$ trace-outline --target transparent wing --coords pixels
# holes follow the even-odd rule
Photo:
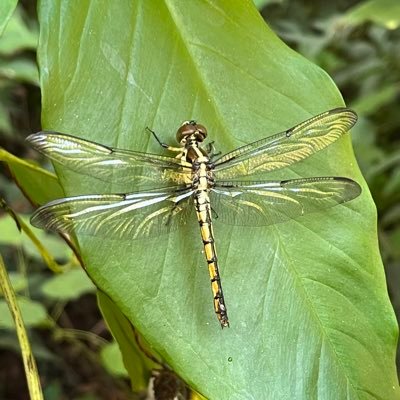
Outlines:
[[[288,130],[241,147],[221,157],[214,162],[215,168],[214,174],[216,179],[229,179],[242,176],[275,170],[281,168],[283,168],[306,158],[329,145],[347,132],[356,122],[357,116],[353,111],[346,108],[337,108],[318,115]]]
[[[27,141],[37,150],[49,158],[78,173],[86,175],[105,181],[120,184],[158,183],[169,184],[185,184],[191,176],[191,164],[183,162],[176,158],[119,149],[109,147],[68,135],[54,132],[40,132],[27,137]]]
[[[350,179],[338,177],[321,177],[319,178],[310,178],[281,181],[253,182],[220,182],[212,189],[211,200],[212,207],[216,210],[218,217],[217,221],[232,225],[249,226],[265,226],[293,219],[306,214],[320,211],[351,200],[358,196],[361,192],[360,186]]]
[[[142,192],[127,194],[85,195],[55,200],[39,208],[32,216],[31,223],[36,227],[53,231],[65,233],[78,233],[115,239],[134,239],[144,237],[149,237],[169,232],[185,224],[193,209],[191,199],[192,189],[174,186],[157,191]]]

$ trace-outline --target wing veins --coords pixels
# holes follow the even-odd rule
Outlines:
[[[108,195],[85,195],[66,198],[53,201],[39,208],[31,218],[31,222],[34,226],[58,232],[68,233],[75,232],[84,234],[110,237],[114,236],[121,239],[133,239],[166,233],[186,223],[187,215],[191,212],[190,201],[193,190],[189,187],[175,186],[147,193],[133,193],[125,195],[112,194]]]
[[[337,108],[315,116],[287,130],[274,135],[240,147],[226,154],[218,159],[214,163],[215,168],[214,172],[216,179],[227,179],[239,176],[249,175],[283,168],[302,160],[321,150],[335,141],[344,134],[353,126],[357,119],[356,115],[352,110],[345,108]]]
[[[65,134],[54,132],[41,132],[28,136],[27,141],[38,151],[54,161],[77,173],[89,176],[103,181],[115,183],[146,183],[150,182],[182,184],[186,182],[191,173],[191,164],[177,158],[122,149],[113,148]]]
[[[320,211],[349,201],[357,197],[361,192],[360,186],[355,182],[347,178],[339,177],[317,177],[278,181],[233,181],[217,182],[212,190],[211,201],[219,216],[218,221],[232,225],[247,226],[264,226],[282,222],[311,213]],[[218,207],[223,208],[224,212],[218,213]]]

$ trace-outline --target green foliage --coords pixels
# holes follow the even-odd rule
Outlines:
[[[27,327],[40,325],[46,322],[47,317],[47,313],[45,307],[41,303],[31,300],[27,298],[19,297],[18,302],[24,322],[25,326]],[[6,302],[0,299],[0,328],[15,329],[15,324],[10,313]]]
[[[115,374],[122,374],[121,368],[123,364],[125,368],[125,374],[128,370],[132,388],[137,391],[142,390],[146,388],[150,377],[151,369],[158,366],[146,358],[138,346],[133,334],[134,333],[132,325],[111,300],[103,293],[98,291],[98,302],[103,315],[116,341],[103,349],[102,354],[102,361],[106,368]]]
[[[27,197],[35,204],[43,204],[57,197],[63,196],[63,191],[56,176],[35,164],[35,163],[23,160],[11,154],[0,147],[0,162],[6,163],[18,185]]]
[[[254,5],[260,10],[268,4],[278,1],[280,0],[253,0]]]
[[[19,232],[13,219],[4,217],[5,218],[0,218],[0,245],[5,245],[10,246],[21,247],[27,255],[36,259],[41,259],[41,255],[36,247],[28,236]],[[53,235],[50,235],[41,230],[31,227],[31,228],[40,241],[46,248],[51,249],[51,254],[56,258],[66,260],[71,258],[71,251],[60,238]],[[29,216],[20,216],[25,223],[29,223]]]
[[[103,347],[100,354],[101,354],[102,363],[107,369],[110,373],[116,375],[120,376],[127,377],[127,371],[124,365],[122,357],[121,352],[117,343],[115,342],[110,342]]]
[[[38,84],[38,74],[37,67],[31,60],[25,59],[14,59],[10,60],[0,60],[0,74],[5,78],[12,80],[21,81],[36,85]]]
[[[391,29],[390,23],[383,26],[372,23],[363,23],[366,19],[353,19],[354,13],[365,16],[369,20],[375,21],[377,16],[388,15],[393,22],[399,19],[399,13],[394,10],[399,4],[397,0],[389,1],[363,2],[344,13],[339,3],[330,3],[330,7],[326,8],[326,1],[313,1],[313,7],[308,9],[303,2],[289,2],[280,7],[267,7],[264,12],[276,31],[294,48],[311,57],[327,71],[339,85],[350,106],[358,112],[360,118],[352,132],[352,137],[357,160],[367,181],[378,210],[378,229],[380,238],[381,252],[385,264],[390,296],[399,316],[400,288],[398,283],[400,236],[400,146],[399,136],[400,126],[398,115],[398,99],[400,95],[400,29]]]
[[[232,328],[221,331],[212,312],[207,274],[195,221],[176,234],[144,241],[126,242],[79,237],[79,243],[88,272],[99,287],[108,294],[148,341],[189,384],[211,399],[242,399],[271,397],[306,399],[322,394],[326,398],[367,398],[365,392],[378,398],[395,399],[399,393],[393,362],[397,332],[394,317],[388,301],[377,244],[374,206],[361,176],[354,166],[349,139],[344,139],[311,159],[274,177],[284,178],[319,175],[350,176],[363,185],[363,196],[354,202],[323,214],[264,229],[239,229],[215,225],[225,291]],[[43,0],[40,7],[41,43],[39,54],[42,81],[44,128],[67,132],[110,145],[139,150],[161,151],[144,130],[148,125],[170,142],[180,121],[194,118],[204,123],[222,152],[289,127],[314,114],[343,104],[339,93],[325,73],[289,49],[267,28],[250,2],[221,2],[218,8],[209,3],[191,2],[182,7],[173,1],[158,2],[138,1],[122,5],[108,2],[106,14],[102,2],[93,2],[81,7],[61,7],[59,1]],[[119,190],[57,168],[66,194]],[[319,43],[316,56],[325,43]]]
[[[0,35],[2,34],[7,24],[8,23],[15,8],[17,3],[17,0],[3,0],[0,4]]]
[[[26,275],[25,277],[22,273],[16,272],[10,272],[8,275],[10,279],[12,285],[15,292],[20,292],[26,289],[27,287],[27,282]]]
[[[381,276],[368,252],[375,248],[376,233],[371,225],[363,225],[360,234],[350,225],[358,223],[357,219],[345,219],[349,227],[337,218],[343,212],[338,210],[312,217],[316,223],[299,220],[300,223],[314,231],[303,234],[290,225],[286,234],[282,225],[267,230],[267,240],[253,237],[249,229],[234,229],[232,235],[243,235],[243,245],[235,251],[226,245],[232,240],[229,229],[216,223],[219,256],[223,260],[223,280],[234,332],[243,336],[243,354],[240,361],[247,358],[238,377],[225,369],[225,362],[208,363],[211,350],[218,354],[237,349],[230,337],[233,333],[220,332],[211,311],[207,276],[196,227],[186,231],[188,239],[178,235],[134,244],[131,251],[123,251],[133,244],[126,242],[112,243],[96,260],[109,250],[109,258],[116,260],[103,267],[100,261],[89,265],[91,269],[111,268],[109,272],[97,279],[108,292],[115,292],[121,287],[128,298],[134,301],[131,314],[149,314],[150,328],[143,329],[152,345],[166,349],[162,355],[173,364],[176,347],[183,346],[177,363],[182,364],[177,369],[191,371],[192,351],[197,351],[199,357],[193,357],[193,374],[199,371],[198,358],[206,354],[200,376],[205,372],[204,387],[220,378],[229,383],[236,379],[238,393],[233,398],[246,398],[247,384],[257,388],[268,384],[275,389],[281,382],[290,381],[285,392],[269,392],[275,398],[286,395],[293,383],[309,378],[303,387],[312,387],[312,370],[299,352],[310,352],[309,361],[312,361],[313,344],[321,337],[321,366],[333,365],[334,373],[315,368],[324,381],[336,382],[340,377],[348,378],[350,392],[366,376],[369,365],[361,355],[357,360],[356,343],[362,339],[366,349],[383,349],[374,366],[383,368],[375,377],[377,383],[369,395],[377,397],[376,393],[394,375],[384,369],[392,370],[393,345],[396,333],[390,310],[387,307]],[[252,140],[291,125],[323,109],[341,104],[335,93],[334,99],[325,99],[331,97],[331,85],[324,85],[314,76],[308,80],[303,65],[296,71],[289,57],[274,57],[275,43],[258,52],[252,43],[248,44],[251,50],[244,56],[240,71],[252,72],[253,53],[260,53],[265,65],[261,69],[256,62],[254,82],[265,83],[265,76],[271,75],[270,87],[277,90],[272,95],[246,88],[248,74],[232,78],[231,67],[215,68],[215,78],[208,64],[211,58],[206,51],[200,52],[199,43],[213,42],[216,28],[208,25],[222,25],[236,42],[235,30],[221,17],[208,19],[207,11],[183,20],[202,24],[201,34],[186,35],[181,19],[169,23],[176,13],[166,14],[162,6],[155,29],[146,12],[122,27],[117,25],[127,16],[116,17],[113,7],[100,21],[95,9],[105,11],[101,1],[84,13],[85,8],[74,10],[82,12],[82,19],[65,12],[59,21],[72,30],[88,28],[84,35],[65,33],[72,40],[61,52],[73,51],[71,60],[60,59],[68,74],[58,81],[64,85],[43,93],[48,96],[46,105],[47,115],[53,105],[63,125],[63,115],[67,114],[65,131],[107,143],[155,152],[161,151],[144,131],[145,125],[155,128],[164,140],[173,142],[174,132],[181,119],[197,117],[210,128],[210,139],[215,139],[219,150],[231,150],[236,144]],[[343,2],[327,4],[326,2],[257,1],[272,28],[289,44],[325,69],[338,83],[349,105],[356,109],[361,118],[351,133],[358,162],[369,185],[379,212],[381,252],[386,265],[390,291],[394,304],[400,304],[399,283],[390,277],[397,277],[400,264],[400,154],[398,132],[400,130],[396,100],[400,89],[400,31],[392,29],[399,20],[391,7],[398,2],[383,1],[360,3],[352,9]],[[9,133],[13,128],[9,117],[14,113],[15,122],[14,94],[30,86],[19,82],[37,82],[36,67],[29,49],[32,49],[35,23],[17,10],[14,26],[3,49],[0,41],[0,131]],[[82,319],[90,321],[94,317],[84,313],[84,305],[89,295],[69,303],[66,310],[64,303],[50,297],[42,289],[48,279],[63,280],[63,276],[49,277],[43,270],[37,270],[40,257],[35,247],[17,231],[11,218],[0,218],[0,246],[12,255],[19,254],[18,263],[24,255],[30,262],[26,272],[11,273],[14,289],[22,295],[30,293],[35,304],[39,300],[46,305],[48,314],[56,317],[61,313],[60,326],[79,323],[70,310],[77,306]],[[73,381],[76,382],[79,372],[72,363],[61,363],[46,348],[50,337],[60,338],[68,336],[54,323],[51,328],[53,334],[38,338],[32,328],[35,357],[53,363],[42,368],[46,398],[78,398],[77,392],[84,387],[89,393],[96,385],[91,385],[84,373],[80,376],[85,385],[66,387],[70,368],[74,374]],[[152,368],[135,345],[130,325],[115,305],[102,307],[106,319],[123,353],[134,390],[145,387]],[[64,194],[56,178],[33,164],[14,157],[0,148],[0,158],[11,167],[19,185],[38,205]],[[333,174],[351,176],[360,180],[346,163],[354,161],[346,155],[348,147],[340,143],[289,171],[283,171],[275,177]],[[58,238],[34,230],[46,247],[60,260],[71,260],[71,251]],[[308,113],[299,110],[296,117],[290,90],[286,90],[287,99],[282,101],[286,72],[291,71],[287,86],[303,86],[304,80],[316,87],[304,86],[299,107],[307,108]],[[346,235],[341,240],[350,244],[341,249],[351,255],[340,262],[340,252],[318,245],[312,255],[309,249],[319,237],[326,237],[326,231],[333,230],[327,241],[336,245],[340,240],[334,236]],[[333,323],[344,321],[338,325],[341,330],[352,335],[359,321],[366,322],[372,331],[382,330],[377,335],[366,329],[363,335],[354,336],[355,341],[345,345],[345,340],[331,332]],[[171,309],[177,320],[183,310],[191,309],[184,316],[191,332],[184,331],[179,323],[167,313],[161,321],[151,318],[153,311],[148,309],[160,307],[162,312]],[[72,179],[70,190],[77,194],[84,190],[109,191],[111,188],[94,188],[92,180],[86,184],[82,178],[68,173],[66,179]],[[320,291],[326,296],[318,298],[319,293],[312,287],[322,283],[332,284],[339,294],[355,291],[336,304],[328,289]],[[102,352],[102,363],[108,368],[118,364],[118,371],[122,372],[114,344]],[[234,52],[246,45],[239,41],[230,45],[222,34],[218,40],[226,44],[226,61],[238,64]],[[12,341],[11,328],[1,330],[0,347],[20,352],[16,340]],[[129,23],[138,24],[136,33],[144,33],[149,52],[143,50],[143,46],[136,46],[143,38],[132,39],[132,45],[125,42],[132,29]],[[115,398],[105,391],[110,380],[97,377],[98,366],[94,366],[90,375],[92,381],[103,382],[101,393],[92,398]],[[70,362],[70,354],[75,353],[85,366],[89,350],[82,352],[82,344],[76,337],[71,351],[66,350]],[[267,316],[263,327],[253,323],[243,325],[250,318],[241,309]],[[358,259],[347,251],[355,242],[365,238],[354,252],[366,251],[360,268],[354,265]],[[353,204],[362,213],[362,218],[373,218],[364,198]],[[0,16],[9,19],[14,2],[0,1]],[[16,190],[2,178],[0,186],[8,198],[14,198]],[[153,101],[161,101],[156,113],[143,93],[148,94],[148,88],[156,92]],[[159,323],[172,324],[165,341],[163,334],[154,334]],[[212,111],[221,113],[219,118],[204,110],[202,99],[205,91]],[[62,366],[62,383],[46,372]],[[190,105],[190,96],[193,93],[195,107],[192,113],[181,110],[183,103]],[[115,280],[106,281],[113,274],[122,274],[125,281],[114,288]],[[262,280],[271,271],[267,296],[262,291],[265,286]],[[258,41],[258,35],[246,27],[243,32],[250,32],[248,42]],[[217,119],[227,132],[216,130],[209,121]],[[63,358],[64,343],[54,351],[54,342],[49,349]],[[176,80],[177,71],[189,63],[189,68],[183,68],[182,83]],[[47,127],[60,127],[53,117],[48,117]],[[317,268],[322,272],[314,284],[303,282],[315,278]],[[326,385],[314,397],[327,397]],[[237,369],[236,357],[232,359],[227,368]],[[264,254],[278,254],[271,270],[271,258]],[[211,325],[211,333],[205,333],[201,323]],[[60,102],[50,103],[57,95],[67,97]],[[230,14],[233,1],[221,9]],[[285,110],[268,121],[262,119],[274,113]],[[57,13],[57,3],[45,2]],[[93,52],[85,58],[85,52],[94,43]],[[151,258],[142,256],[152,246]],[[363,269],[370,279],[359,279]],[[92,74],[93,59],[100,63]],[[264,242],[262,250],[251,241]],[[322,317],[319,329],[314,326],[318,317]],[[185,376],[192,384],[197,385],[197,379]],[[188,54],[181,50],[182,42],[187,45]],[[13,368],[4,362],[2,372]],[[241,283],[245,278],[257,288]],[[285,259],[293,258],[293,264],[285,265]],[[142,279],[154,284],[142,287]],[[262,36],[261,44],[274,35]],[[96,253],[104,244],[102,240],[94,250]],[[84,41],[79,53],[76,43]],[[293,273],[299,270],[298,279],[293,279]],[[293,306],[294,298],[304,299]],[[254,106],[259,115],[249,113]],[[21,210],[20,200],[16,200],[17,209]],[[242,133],[257,134],[243,138]],[[169,45],[175,45],[172,57]],[[65,295],[64,287],[60,287],[62,298]],[[9,398],[23,398],[20,393]],[[73,291],[65,298],[76,297]],[[216,61],[223,53],[220,51],[215,56]],[[82,274],[84,287],[88,279]],[[15,32],[23,33],[20,41]],[[172,285],[166,296],[166,285]],[[168,248],[163,260],[164,245]],[[376,21],[383,26],[364,21]],[[0,397],[6,397],[0,387]],[[397,398],[389,393],[385,398]],[[262,53],[269,49],[268,58]],[[237,59],[244,55],[238,50]],[[186,70],[195,71],[190,77]],[[264,307],[257,304],[265,299]],[[164,356],[172,348],[173,354]],[[173,340],[178,346],[169,346]],[[170,27],[165,35],[165,25]],[[137,263],[144,262],[143,269]],[[378,298],[378,304],[370,306]],[[211,83],[210,88],[202,83]],[[113,76],[117,72],[121,78]]]
[[[12,100],[21,82],[37,85],[39,81],[37,67],[33,59],[29,54],[29,51],[35,51],[38,38],[38,32],[36,26],[28,26],[20,7],[14,10],[17,1],[3,0],[0,6],[0,14],[2,18],[0,21],[0,32],[4,32],[0,39],[0,132],[11,135],[13,128],[10,115],[10,112],[15,106]]]
[[[18,231],[14,220],[5,214],[0,214],[0,251],[6,255],[10,269],[9,275],[19,303],[36,359],[40,364],[40,374],[46,384],[45,391],[45,399],[71,398],[70,393],[79,391],[93,392],[93,386],[87,385],[87,379],[73,363],[73,357],[66,363],[59,362],[62,355],[60,349],[67,347],[66,353],[76,354],[80,364],[87,366],[90,359],[97,363],[91,367],[90,379],[103,381],[99,375],[101,368],[98,360],[85,342],[88,337],[92,340],[97,337],[94,333],[84,335],[80,330],[65,330],[65,321],[76,323],[76,315],[70,311],[66,311],[64,301],[74,300],[78,303],[79,294],[93,290],[93,286],[81,269],[72,280],[67,267],[67,275],[51,277],[39,263],[44,255],[42,250],[38,251],[37,243],[32,243],[32,238]],[[0,5],[0,34],[9,20],[5,34],[0,39],[0,145],[21,151],[21,143],[23,135],[34,130],[35,112],[39,110],[38,83],[38,74],[35,55],[38,33],[34,7],[30,17],[19,8],[13,13],[17,1],[1,0]],[[0,398],[26,398],[23,372],[20,368],[21,345],[17,340],[16,329],[2,296],[0,302],[0,347],[2,352]],[[21,159],[0,148],[0,168],[5,163],[21,189],[36,204],[47,202],[51,198],[63,196],[63,192],[55,176],[34,164]],[[72,258],[71,251],[60,238],[32,228],[32,230],[42,245],[50,251],[58,260],[76,262]],[[31,208],[22,200],[17,188],[2,174],[0,178],[0,196],[5,196],[15,211],[30,212]],[[89,320],[86,307],[79,304],[81,318]],[[113,379],[107,375],[107,384],[113,392],[112,397],[118,396],[112,386]],[[59,286],[59,292],[54,294],[54,286],[64,280],[64,284],[73,286]],[[18,217],[24,224],[29,223],[28,218],[21,217],[18,212]],[[112,398],[104,388],[100,391],[107,398]],[[84,383],[80,390],[77,375]],[[53,320],[61,314],[61,322]],[[69,341],[67,346],[60,341]],[[77,399],[82,396],[71,396]],[[124,384],[120,380],[119,387]],[[68,388],[69,381],[72,387]]]
[[[15,327],[16,332],[21,350],[21,354],[23,362],[26,379],[30,397],[33,400],[42,400],[43,398],[40,380],[35,359],[32,352],[31,347],[26,330],[26,326],[38,324],[38,320],[44,319],[46,315],[46,309],[40,304],[35,304],[29,299],[24,300],[20,298],[18,301],[7,272],[2,256],[0,254],[0,285],[5,301],[0,301],[0,325],[11,327]],[[7,316],[11,317],[7,321]],[[9,309],[9,313],[5,312]],[[22,313],[22,307],[24,310]]]
[[[17,8],[8,22],[8,24],[3,34],[0,39],[0,54],[4,56],[10,56],[24,50],[36,50],[38,35],[37,28],[30,28],[24,20],[23,14],[21,8]]]
[[[47,298],[55,300],[67,301],[80,298],[79,297],[83,294],[94,291],[94,286],[82,268],[75,268],[67,271],[62,274],[54,276],[45,282],[42,287],[42,292]]]
[[[396,0],[372,0],[368,1],[365,1],[358,4],[346,14],[345,19],[346,22],[359,25],[367,21],[372,21],[378,24],[380,24],[389,29],[397,29],[400,25],[400,3]]]

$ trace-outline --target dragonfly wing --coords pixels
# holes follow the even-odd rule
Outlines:
[[[119,184],[144,184],[148,183],[185,184],[190,179],[191,171],[191,165],[176,158],[119,149],[109,147],[68,135],[54,132],[40,132],[27,137],[27,141],[38,151],[54,161],[78,173],[90,176],[108,182]]]
[[[241,147],[221,157],[214,162],[215,167],[214,174],[216,179],[224,180],[247,175],[271,171],[288,166],[304,159],[334,142],[348,131],[356,122],[357,116],[353,111],[346,108],[337,108],[318,115],[288,130]]]
[[[31,223],[36,227],[62,233],[80,233],[88,235],[118,239],[134,239],[153,236],[169,232],[185,224],[189,217],[188,216],[193,210],[191,199],[192,189],[179,186],[175,186],[156,191],[131,193],[127,194],[83,195],[55,200],[39,208],[32,216]]]
[[[319,178],[309,178],[280,181],[252,182],[220,182],[212,189],[211,202],[218,216],[217,220],[230,225],[251,226],[265,226],[293,219],[309,213],[320,211],[351,200],[358,196],[361,192],[360,186],[350,179],[338,177],[321,177]]]

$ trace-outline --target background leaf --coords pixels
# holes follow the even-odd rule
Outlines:
[[[0,4],[0,35],[2,34],[7,24],[10,19],[15,8],[17,4],[17,0],[3,0]]]
[[[6,245],[19,246],[21,245],[28,255],[38,259],[42,257],[40,252],[31,239],[25,234],[19,231],[14,220],[5,214],[4,216],[0,217],[0,245]],[[46,248],[51,249],[51,253],[56,259],[66,260],[70,259],[72,255],[72,251],[61,238],[47,233],[42,230],[30,226],[30,227],[39,240]],[[29,216],[18,216],[27,224],[29,224]]]
[[[43,204],[55,198],[62,197],[64,192],[60,185],[56,176],[48,171],[31,162],[19,158],[9,153],[0,147],[0,162],[6,163],[17,184],[28,198],[35,204]]]
[[[9,56],[17,52],[28,49],[35,50],[36,48],[38,36],[37,33],[37,29],[29,27],[24,23],[23,15],[18,7],[11,16],[8,22],[7,28],[0,39],[0,54]],[[6,0],[6,3],[17,3],[13,2]],[[0,13],[2,8],[6,6],[0,6]]]
[[[39,302],[33,301],[27,298],[19,297],[18,300],[18,305],[20,308],[24,323],[25,327],[33,326],[37,326],[46,322],[47,314],[46,310],[43,305]],[[0,299],[0,328],[14,329],[15,325],[14,321],[11,315],[6,302]]]
[[[0,75],[9,78],[7,79],[12,79],[37,85],[39,80],[38,75],[37,66],[30,60],[19,58],[21,59],[9,60],[0,60]]]
[[[400,3],[396,0],[371,0],[367,1],[361,2],[349,10],[343,21],[348,23],[360,25],[366,21],[372,21],[382,25],[389,29],[395,29],[399,27],[400,23]]]
[[[142,390],[146,389],[151,373],[151,368],[160,367],[148,359],[139,348],[134,336],[134,331],[132,325],[111,300],[109,297],[100,291],[97,294],[98,301],[101,311],[116,342],[110,344],[115,357],[121,358],[121,362],[117,362],[113,369],[115,373],[121,374],[121,364],[129,375],[132,388],[136,390]],[[110,360],[106,360],[106,355],[103,351],[102,356],[103,362],[109,370]],[[115,352],[122,354],[122,358]],[[117,343],[118,349],[114,349]]]
[[[123,363],[121,352],[116,342],[111,342],[103,347],[101,353],[102,363],[107,369],[111,373],[115,375],[126,377],[127,376],[127,372]]]
[[[397,398],[399,391],[394,365],[394,351],[397,338],[397,327],[388,299],[377,245],[375,208],[352,155],[348,137],[293,168],[269,176],[285,178],[304,176],[338,175],[352,177],[363,185],[363,197],[349,204],[319,215],[263,229],[238,229],[215,224],[224,287],[232,328],[221,331],[212,311],[207,272],[195,221],[173,235],[143,241],[125,242],[79,237],[86,267],[94,280],[113,300],[150,343],[186,381],[210,399],[259,399],[265,397],[307,399],[314,397],[338,399]],[[161,151],[145,131],[146,125],[156,130],[165,141],[173,141],[174,134],[181,121],[194,118],[205,124],[220,150],[225,151],[292,126],[315,114],[343,104],[340,94],[324,72],[288,48],[267,28],[251,2],[218,2],[136,1],[124,4],[95,1],[75,7],[61,7],[61,1],[42,0],[40,10],[41,32],[39,54],[43,102],[44,128],[62,131],[110,145],[138,150]],[[59,169],[66,193],[108,192],[113,188]]]
[[[43,294],[50,299],[56,300],[67,301],[79,298],[82,294],[95,291],[92,283],[85,273],[82,268],[75,268],[58,275],[56,275],[49,279],[42,287]]]
[[[28,53],[33,53],[36,49],[38,38],[38,30],[36,27],[37,23],[32,23],[26,16],[21,7],[16,7],[17,1],[4,0],[0,2],[0,118],[0,139],[4,133],[9,138],[14,138],[21,125],[17,126],[16,121],[20,121],[21,116],[26,110],[26,104],[21,104],[21,100],[27,92],[21,83],[28,83],[34,85],[38,85],[38,72],[37,65],[34,60],[34,55]],[[31,107],[30,109],[31,113],[35,107]]]

